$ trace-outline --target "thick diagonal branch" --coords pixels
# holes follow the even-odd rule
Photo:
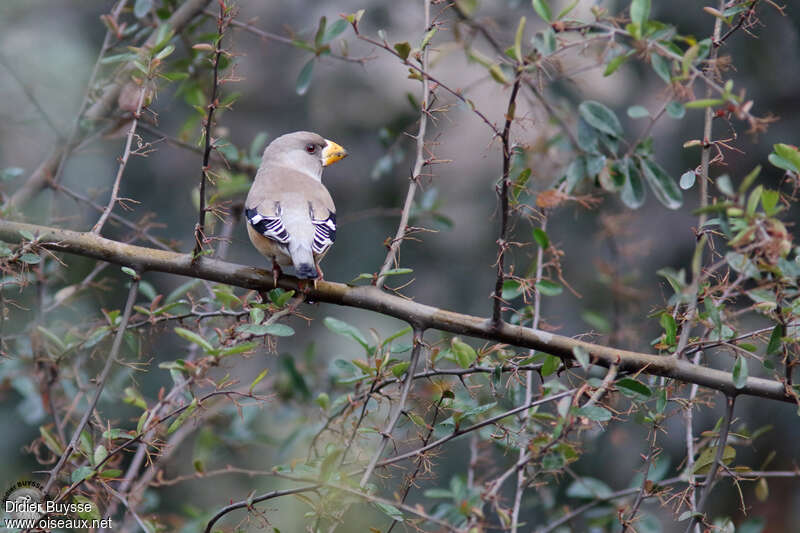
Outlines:
[[[608,367],[616,364],[620,372],[636,372],[667,377],[686,383],[693,383],[731,395],[748,395],[794,403],[794,396],[787,394],[785,383],[751,376],[740,389],[735,386],[731,373],[664,356],[618,349],[526,327],[504,323],[496,325],[489,319],[441,309],[387,293],[372,286],[355,286],[319,280],[315,287],[305,287],[306,296],[312,300],[373,311],[405,321],[420,329],[435,329],[525,348],[531,348],[569,360],[574,360],[573,348],[580,347],[588,353],[593,364]],[[141,272],[157,271],[217,282],[245,288],[266,291],[275,288],[271,273],[254,267],[231,263],[208,257],[193,258],[192,254],[183,254],[126,244],[91,234],[0,219],[0,239],[10,243],[17,243],[23,240],[20,230],[27,231],[37,236],[38,245],[48,249],[92,258],[130,267]],[[283,289],[300,291],[298,279],[282,276],[277,285]]]

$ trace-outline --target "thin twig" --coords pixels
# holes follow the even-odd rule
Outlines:
[[[422,170],[426,163],[426,159],[424,155],[426,130],[429,112],[429,99],[430,95],[429,78],[422,76],[421,108],[418,131],[416,137],[416,157],[400,221],[394,238],[390,244],[388,253],[380,270],[375,284],[378,288],[382,288],[386,278],[385,274],[393,265],[396,261],[400,246],[406,234],[409,217],[420,178]],[[423,0],[424,6],[425,33],[431,30],[430,0]],[[427,71],[429,67],[429,60],[430,42],[422,52],[420,63],[422,70]]]
[[[103,210],[101,216],[91,230],[91,233],[100,235],[103,227],[110,215],[114,206],[119,199],[118,193],[122,177],[131,153],[131,147],[147,92],[148,92],[147,81],[143,81],[138,95],[136,107],[126,139],[124,150],[112,188],[111,195],[108,204]]]
[[[519,525],[519,515],[523,496],[526,484],[525,469],[519,469],[517,472],[517,481],[511,520],[511,533],[516,533]],[[538,290],[534,293],[532,328],[538,329],[541,315],[541,294]],[[541,281],[543,273],[544,250],[540,245],[537,249],[536,262],[536,271],[534,280],[536,284]],[[526,404],[531,402],[533,397],[533,372],[527,371],[525,379],[525,397],[524,401]],[[521,437],[527,436],[529,415],[529,411],[524,411],[520,419]],[[526,453],[527,445],[520,447],[518,461],[522,460]],[[546,215],[541,222],[541,226],[542,231],[546,231],[547,221]],[[531,357],[535,351],[531,351]]]
[[[645,466],[642,476],[643,476],[639,491],[635,499],[628,516],[623,519],[622,533],[627,533],[632,524],[635,520],[636,516],[641,505],[647,495],[648,489],[648,475],[655,456],[658,452],[656,448],[656,442],[658,429],[658,425],[654,423],[652,429],[652,437],[649,446],[648,455],[644,458]]]
[[[204,531],[206,533],[211,533],[212,528],[217,521],[227,514],[235,510],[245,508],[249,508],[254,504],[283,496],[318,490],[322,485],[320,484],[313,484],[291,489],[281,490],[277,490],[269,492],[248,500],[233,503],[219,510],[208,522]]]
[[[617,364],[621,371],[668,377],[683,382],[693,383],[729,394],[748,395],[794,403],[794,396],[788,394],[783,382],[750,376],[739,389],[733,381],[731,373],[673,358],[596,344],[553,333],[505,323],[498,328],[487,318],[454,312],[396,296],[369,286],[350,286],[338,283],[321,281],[314,287],[301,287],[297,279],[285,276],[279,280],[278,286],[286,290],[305,291],[309,299],[368,310],[397,318],[425,329],[434,329],[542,351],[572,362],[576,346],[586,350],[594,364],[607,367]],[[73,254],[149,271],[155,271],[191,277],[256,290],[268,290],[275,288],[271,274],[261,269],[205,257],[192,261],[192,255],[152,249],[103,238],[93,234],[0,219],[0,239],[9,243],[19,243],[25,240],[20,229],[37,236],[37,246],[56,252]]]
[[[396,463],[406,459],[420,455],[445,443],[451,440],[486,426],[491,425],[506,417],[511,416],[530,408],[571,395],[577,390],[575,389],[570,389],[523,405],[486,419],[470,426],[466,428],[460,429],[431,443],[408,452],[391,457],[379,462],[376,466],[381,467]]]
[[[521,81],[521,75],[518,73],[513,84],[506,111],[504,128],[501,136],[503,156],[501,181],[499,191],[501,222],[497,243],[499,250],[497,261],[497,273],[494,291],[492,320],[494,324],[499,324],[502,319],[502,289],[505,278],[504,266],[505,262],[505,255],[508,245],[507,240],[508,236],[509,202],[508,193],[509,183],[510,163],[512,152],[509,141],[511,125],[514,119],[516,104],[516,100]]]
[[[713,117],[713,109],[709,106],[705,111],[699,182],[700,212],[698,219],[698,229],[700,236],[695,246],[691,268],[692,276],[692,281],[687,290],[691,298],[681,326],[681,333],[674,356],[679,358],[687,344],[694,320],[698,302],[697,293],[702,266],[702,258],[708,239],[707,233],[701,231],[707,220],[707,212],[704,208],[708,206],[708,189],[710,158],[712,146],[710,140],[712,135]],[[715,17],[712,42],[719,41],[722,23],[721,17]],[[719,47],[712,47],[709,56],[707,71],[715,67],[715,63],[718,56]],[[712,88],[709,84],[706,88],[706,98],[710,98],[713,94]],[[720,0],[719,5],[720,10],[724,9],[726,1]]]
[[[728,437],[733,416],[734,407],[736,396],[726,396],[726,410],[717,443],[716,453],[708,474],[705,479],[703,492],[699,501],[696,511],[692,514],[692,518],[686,530],[686,533],[690,532],[707,510],[707,506],[719,468],[721,464]]]
[[[81,433],[91,417],[100,397],[111,369],[116,361],[124,334],[138,293],[139,280],[138,275],[131,284],[121,320],[117,328],[117,332],[104,367],[96,379],[96,390],[93,398],[76,427],[70,441],[61,455],[58,462],[51,470],[47,481],[42,490],[46,495],[53,486],[61,469],[72,454]]]
[[[414,332],[413,347],[409,365],[403,385],[399,402],[395,405],[394,410],[381,433],[381,440],[374,454],[372,459],[362,475],[360,482],[360,487],[365,487],[369,480],[381,456],[402,413],[405,409],[406,404],[413,380],[415,370],[421,354],[424,350],[423,337],[424,330],[415,327]]]
[[[195,257],[201,252],[205,238],[206,202],[206,184],[212,146],[211,135],[214,112],[218,105],[219,79],[219,62],[223,53],[222,42],[224,34],[230,19],[224,1],[219,1],[219,14],[217,20],[217,38],[215,42],[215,48],[212,62],[213,66],[213,75],[210,101],[207,107],[207,114],[204,124],[204,147],[199,196],[198,222],[195,228],[195,245],[193,253]]]

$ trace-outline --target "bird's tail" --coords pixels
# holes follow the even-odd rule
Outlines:
[[[318,273],[313,256],[312,250],[309,248],[293,242],[291,242],[289,248],[290,255],[298,277],[302,279],[315,279],[318,277]]]

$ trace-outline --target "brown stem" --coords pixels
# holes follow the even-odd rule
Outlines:
[[[505,259],[505,253],[507,248],[509,209],[508,191],[509,185],[508,181],[510,169],[511,149],[509,144],[510,130],[514,117],[517,97],[522,77],[518,74],[514,82],[506,111],[504,128],[501,136],[503,155],[503,167],[499,195],[500,199],[501,223],[498,241],[499,253],[497,261],[497,274],[493,298],[493,305],[492,322],[497,325],[502,321],[502,288],[505,277],[504,267]]]
[[[730,373],[663,356],[608,347],[526,327],[504,323],[497,326],[487,319],[437,308],[387,293],[372,286],[354,286],[318,280],[316,287],[304,287],[309,299],[373,311],[405,321],[421,329],[435,329],[542,351],[570,361],[574,359],[573,349],[578,346],[586,350],[594,364],[609,367],[616,364],[621,372],[636,372],[667,377],[689,383],[693,383],[729,394],[744,394],[794,403],[794,398],[780,381],[749,377],[742,388],[737,389]],[[207,257],[196,259],[189,255],[126,244],[91,234],[0,219],[0,239],[10,243],[19,243],[23,238],[18,231],[23,230],[38,235],[38,245],[46,249],[79,255],[134,268],[143,271],[155,271],[176,274],[250,289],[266,291],[275,288],[271,274],[264,270]],[[278,286],[285,289],[300,291],[297,279],[284,276],[279,279]]]
[[[138,96],[136,107],[131,125],[127,135],[123,153],[120,161],[108,204],[103,210],[100,217],[90,232],[100,235],[103,227],[110,215],[114,206],[119,199],[119,189],[122,177],[131,154],[131,147],[133,138],[136,134],[136,130],[147,92],[147,81],[144,80]]]
[[[395,236],[390,245],[388,253],[380,270],[375,284],[378,288],[382,288],[386,279],[385,274],[393,265],[396,261],[400,246],[406,234],[410,212],[413,204],[416,191],[426,159],[424,155],[425,138],[429,109],[429,77],[422,77],[422,96],[419,127],[416,137],[416,158],[401,216]],[[430,0],[424,0],[425,32],[431,31],[430,5]],[[429,64],[429,56],[430,44],[427,44],[422,54],[420,62],[423,71],[427,71]]]
[[[228,23],[225,2],[219,1],[219,14],[217,20],[217,36],[213,59],[213,74],[211,95],[204,126],[204,148],[200,182],[198,222],[195,231],[195,245],[193,254],[196,256],[201,252],[205,238],[206,203],[206,184],[212,146],[211,139],[213,116],[218,104],[219,78],[219,63],[222,52],[222,40]]]
[[[116,361],[124,334],[138,293],[139,280],[138,275],[131,284],[121,320],[105,365],[96,380],[96,391],[90,403],[76,427],[70,440],[55,466],[50,470],[48,479],[43,488],[43,493],[47,494],[56,481],[59,473],[74,450],[81,433],[91,417],[100,397],[111,369]]]
[[[364,488],[368,482],[381,456],[402,413],[405,409],[406,404],[411,387],[414,380],[414,373],[421,354],[424,350],[423,339],[423,330],[415,328],[413,338],[414,345],[411,356],[410,363],[403,385],[400,399],[381,434],[381,441],[370,462],[363,474],[360,481],[360,487]]]
[[[709,472],[704,481],[704,489],[696,510],[685,532],[689,533],[702,515],[705,512],[718,470],[721,464],[730,429],[736,396],[726,396],[727,407],[717,443],[717,450]]]

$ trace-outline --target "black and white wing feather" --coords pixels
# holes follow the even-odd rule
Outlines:
[[[269,238],[283,244],[289,243],[289,234],[282,222],[280,210],[277,210],[276,216],[265,216],[258,213],[256,209],[246,209],[245,214],[249,224],[259,233],[265,237]]]
[[[325,252],[334,243],[336,236],[336,215],[332,211],[326,220],[316,220],[312,219],[315,231],[312,248],[314,253],[321,254]]]

